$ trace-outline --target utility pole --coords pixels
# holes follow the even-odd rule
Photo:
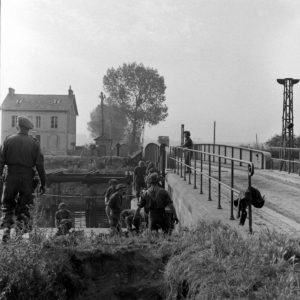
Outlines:
[[[213,138],[213,143],[215,146],[216,140],[216,121],[214,121],[214,125]]]

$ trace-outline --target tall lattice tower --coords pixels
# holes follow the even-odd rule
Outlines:
[[[294,125],[293,102],[293,85],[298,83],[300,79],[287,78],[283,79],[277,79],[277,83],[284,85],[283,100],[282,128],[281,148],[280,155],[281,159],[289,161],[288,168],[289,172],[291,172],[291,163],[289,162],[293,160],[293,150],[290,148],[294,148]],[[283,161],[283,164],[281,164],[281,169],[287,166],[286,162]]]

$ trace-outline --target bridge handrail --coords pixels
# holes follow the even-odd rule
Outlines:
[[[260,154],[262,158],[261,163],[261,169],[265,169],[265,164],[267,160],[266,156],[268,155],[269,157],[270,153],[268,151],[260,150],[252,148],[249,148],[237,146],[223,144],[205,143],[197,143],[199,144],[194,144],[194,148],[200,146],[201,149],[203,145],[204,147],[209,146],[209,152],[212,146],[213,154],[217,154],[215,152],[215,148],[218,148],[218,152],[219,152],[221,147],[224,147],[225,155],[224,161],[226,162],[226,159],[230,157],[226,155],[227,151],[227,149],[232,149],[231,156],[232,154],[233,156],[232,152],[235,150],[239,151],[240,158],[241,160],[243,155],[243,151],[245,151],[249,152],[250,163],[251,162],[253,162],[253,154]]]
[[[186,170],[190,169],[188,177],[188,183],[191,184],[191,176],[193,170],[194,180],[194,189],[198,188],[196,187],[196,175],[199,174],[200,176],[200,194],[203,194],[203,177],[208,177],[208,200],[211,201],[211,181],[217,182],[218,186],[218,209],[221,209],[221,186],[224,186],[231,191],[230,212],[230,219],[234,221],[233,210],[233,199],[234,193],[239,193],[240,191],[234,188],[234,169],[235,163],[241,164],[242,163],[246,164],[247,166],[248,187],[251,188],[251,178],[254,173],[254,166],[253,162],[244,160],[204,151],[200,150],[190,149],[184,147],[178,146],[171,146],[170,151],[169,158],[175,162],[174,172],[178,174],[182,178],[186,181]],[[230,169],[231,173],[231,184],[230,186],[222,181],[221,174],[221,159],[223,159],[225,158],[231,161],[231,165]],[[212,158],[216,158],[218,162],[218,179],[212,176],[211,171],[212,162]],[[184,157],[188,152],[197,154],[196,153],[200,154],[199,160],[194,154],[193,163],[194,163],[193,167],[184,160]],[[249,223],[249,230],[252,234],[252,214],[251,203],[248,206],[249,217],[248,215]],[[203,169],[204,154],[208,156],[208,175]],[[197,165],[197,161],[200,161],[200,169]]]
[[[182,149],[184,151],[190,151],[196,153],[204,154],[209,155],[220,158],[222,158],[237,162],[247,164],[252,166],[254,164],[250,161],[245,160],[241,159],[238,159],[233,157],[223,156],[225,155],[215,154],[210,152],[206,152],[201,150],[191,149],[189,149],[185,147],[178,146],[175,148]]]
[[[287,147],[273,146],[269,146],[268,149],[282,149],[291,150],[295,150],[300,151],[300,148],[298,147]]]

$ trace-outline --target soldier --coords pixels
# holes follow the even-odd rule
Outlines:
[[[57,236],[61,235],[65,235],[69,233],[70,229],[71,229],[73,224],[71,211],[67,209],[67,205],[65,203],[61,202],[58,206],[58,210],[55,214],[55,225],[58,230],[56,234]]]
[[[4,166],[7,165],[7,175],[4,181],[2,200],[2,218],[1,227],[4,228],[2,239],[6,243],[10,237],[10,231],[14,222],[13,218],[16,205],[16,198],[18,194],[20,198],[19,207],[20,212],[27,216],[30,216],[28,205],[32,200],[33,186],[34,168],[36,169],[40,180],[40,186],[39,191],[42,195],[45,191],[45,184],[46,178],[44,166],[44,158],[41,152],[39,143],[32,137],[28,135],[30,129],[33,129],[33,125],[30,120],[25,117],[21,116],[17,118],[17,123],[18,133],[6,137],[6,138],[1,148],[0,159],[0,175],[4,174],[3,173]]]
[[[191,173],[191,165],[192,151],[186,150],[185,151],[184,156],[185,154],[185,159],[186,173]],[[191,138],[190,137],[190,131],[184,131],[184,135],[185,141],[182,147],[189,149],[193,149],[193,142]]]
[[[136,194],[137,199],[139,199],[141,190],[146,187],[145,181],[146,167],[144,161],[140,161],[137,167],[135,167],[133,175],[133,183],[135,188]]]
[[[113,232],[120,232],[121,228],[120,223],[120,216],[122,209],[123,196],[125,191],[126,186],[122,184],[118,184],[116,187],[116,192],[115,192],[110,196],[108,201],[108,205],[110,209],[110,217],[109,215],[110,222],[110,226]]]
[[[138,216],[134,221],[135,209],[126,209],[121,212],[121,219],[126,225],[128,232],[136,231],[136,233],[139,233],[139,231],[141,223],[141,216]],[[134,229],[133,227],[134,225]]]
[[[106,191],[105,196],[105,209],[108,220],[110,223],[110,207],[108,205],[109,198],[112,194],[116,192],[116,187],[118,183],[119,182],[115,179],[110,179],[108,183],[109,183],[109,186]]]
[[[173,215],[173,219],[176,224],[179,222],[177,216],[175,208],[171,199],[167,191],[162,188],[158,186],[159,178],[158,173],[152,173],[150,176],[150,184],[151,184],[150,188],[146,191],[138,205],[134,218],[134,220],[139,216],[141,208],[144,207],[145,210],[149,211],[149,227],[151,231],[156,230],[157,232],[160,227],[164,233],[169,233],[169,224],[168,219],[165,212],[165,209],[168,205]]]
[[[24,199],[24,197],[20,197],[20,195],[17,196],[16,201],[15,213],[16,221],[16,229],[19,234],[22,234],[32,230],[32,221],[30,218],[29,210],[33,207],[34,201],[35,198],[34,193],[39,184],[39,180],[37,176],[35,175],[34,174],[33,183],[33,189],[32,193],[31,200],[26,202],[27,203],[21,203]],[[23,206],[27,206],[28,210],[24,211]]]

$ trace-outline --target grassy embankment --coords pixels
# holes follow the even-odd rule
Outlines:
[[[13,239],[6,245],[0,245],[0,299],[153,299],[300,299],[299,273],[295,270],[297,265],[284,259],[299,251],[298,241],[287,238],[280,234],[267,232],[244,239],[235,231],[219,223],[208,224],[203,222],[194,230],[181,230],[166,238],[145,233],[140,236],[127,237],[95,235],[88,238],[81,234],[53,239],[46,238],[38,229],[28,239]]]

